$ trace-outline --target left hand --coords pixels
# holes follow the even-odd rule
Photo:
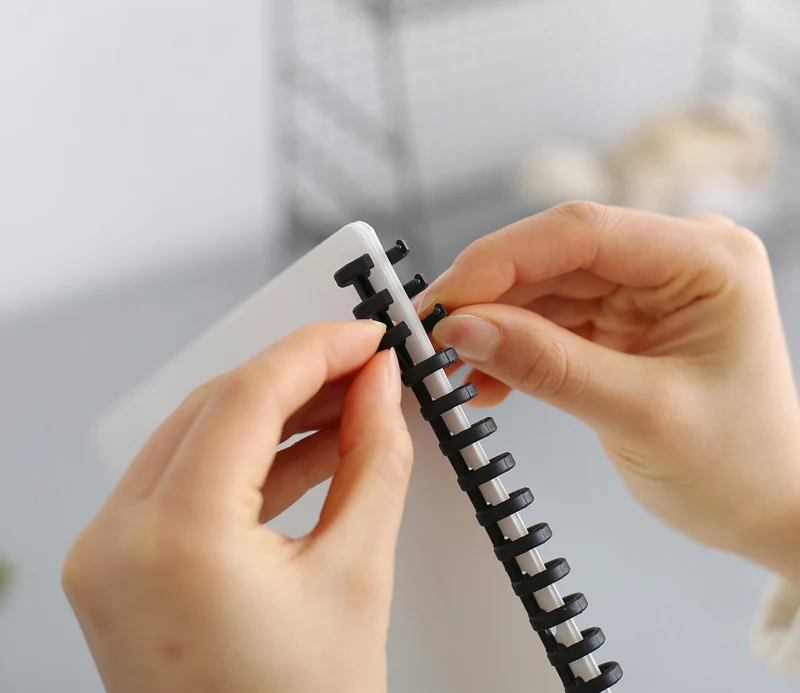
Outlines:
[[[72,547],[62,579],[108,691],[112,693],[197,693],[223,691],[230,693],[380,693],[386,690],[386,645],[393,580],[395,550],[412,461],[410,437],[400,409],[401,389],[398,365],[393,351],[374,355],[384,328],[370,321],[312,326],[284,339],[238,369],[200,388],[167,420],[144,447],[105,506]],[[306,537],[292,540],[261,525],[336,471],[317,527]],[[322,430],[276,455],[277,443],[298,432]],[[361,369],[341,403],[341,380]]]

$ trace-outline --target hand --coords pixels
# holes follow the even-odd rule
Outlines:
[[[437,301],[453,312],[433,330],[436,342],[456,347],[464,361],[475,368],[471,376],[483,393],[477,404],[497,404],[513,387],[557,406],[592,426],[630,489],[644,505],[669,524],[708,545],[741,553],[795,580],[800,580],[800,409],[766,252],[759,238],[726,219],[710,216],[684,220],[586,203],[569,203],[484,237],[468,247],[422,297],[419,310],[424,316]]]
[[[109,692],[170,692],[377,693],[386,689],[386,647],[396,544],[412,459],[410,439],[400,408],[401,386],[395,353],[375,353],[384,329],[375,322],[312,325],[272,346],[249,363],[197,390],[149,440],[107,503],[71,549],[62,580]],[[336,470],[318,525],[308,536],[293,541],[261,525]],[[277,444],[297,432],[323,429],[276,454]],[[361,369],[341,404],[342,383],[322,386]]]

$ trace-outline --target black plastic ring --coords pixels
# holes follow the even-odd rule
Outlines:
[[[421,382],[426,378],[439,370],[443,370],[458,362],[459,358],[455,349],[451,348],[447,348],[426,359],[418,364],[407,370],[402,375],[402,382],[407,387],[413,387]]]
[[[587,682],[583,682],[567,688],[565,693],[602,693],[620,681],[624,675],[621,666],[616,662],[609,662],[600,665],[601,675]]]
[[[478,394],[478,390],[474,383],[470,382],[455,389],[449,393],[426,404],[420,409],[423,419],[427,422],[439,417],[443,414],[474,399]]]
[[[495,524],[530,506],[534,501],[534,497],[529,488],[522,488],[511,493],[508,499],[494,506],[490,505],[476,513],[479,524],[483,527]]]
[[[426,334],[430,334],[439,322],[448,316],[448,313],[445,307],[441,304],[436,304],[433,311],[421,321]]]
[[[545,523],[541,523],[528,528],[528,534],[520,538],[513,540],[506,540],[505,542],[494,547],[494,551],[497,558],[504,563],[528,552],[544,544],[552,538],[552,529]]]
[[[407,257],[410,251],[408,245],[402,240],[398,240],[393,247],[385,251],[387,258],[393,266],[394,265]]]
[[[491,459],[487,465],[470,471],[466,474],[458,478],[458,484],[462,491],[467,492],[471,491],[488,482],[502,475],[515,467],[516,462],[510,453],[504,453]]]
[[[439,447],[444,456],[449,457],[491,435],[498,429],[493,419],[489,417],[482,420],[472,425],[471,427],[452,436],[447,440],[440,442]]]
[[[405,342],[406,339],[411,336],[411,331],[405,322],[400,322],[386,332],[379,345],[378,351],[381,351],[397,347],[399,345]]]
[[[579,660],[598,650],[604,644],[606,639],[603,631],[599,628],[591,628],[581,632],[582,640],[574,645],[567,647],[561,645],[556,652],[548,653],[548,658],[552,666],[558,667],[570,664]]]
[[[385,289],[369,297],[357,305],[352,311],[355,318],[358,320],[373,318],[378,312],[387,310],[393,303],[393,299],[388,289]]]
[[[545,631],[563,624],[573,619],[585,611],[588,607],[588,603],[584,595],[580,593],[567,595],[564,599],[565,605],[550,612],[546,612],[529,618],[531,625],[536,632]],[[606,689],[598,689],[601,691]]]
[[[536,593],[550,586],[563,579],[569,574],[571,569],[565,558],[558,558],[545,563],[545,570],[534,575],[526,575],[520,580],[512,583],[512,588],[517,596],[521,597]]]
[[[428,287],[427,282],[421,274],[416,274],[414,278],[403,286],[405,292],[409,299],[412,299]]]
[[[338,286],[342,288],[352,285],[359,277],[368,276],[370,272],[374,267],[374,263],[369,254],[365,254],[360,257],[343,266],[334,274],[334,278]]]

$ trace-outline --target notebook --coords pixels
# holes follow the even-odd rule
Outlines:
[[[577,621],[587,606],[583,594],[560,595],[558,582],[570,572],[563,558],[542,559],[552,532],[545,523],[527,527],[520,513],[534,501],[530,490],[505,488],[515,462],[512,455],[499,449],[503,435],[491,417],[471,423],[462,406],[477,394],[472,383],[454,387],[443,370],[458,359],[452,348],[436,353],[427,335],[447,313],[441,306],[421,321],[409,300],[426,285],[418,274],[404,285],[396,272],[410,250],[401,242],[385,251],[372,228],[361,222],[348,225],[316,247],[195,341],[120,404],[101,422],[98,437],[102,452],[120,473],[153,431],[196,386],[248,360],[265,347],[305,325],[321,321],[373,318],[388,325],[381,348],[396,348],[405,386],[404,411],[414,441],[415,465],[398,548],[396,584],[389,643],[389,680],[392,693],[518,691],[601,693],[618,682],[623,674],[617,662],[598,664],[595,654],[605,640],[600,628],[579,629]],[[290,536],[300,536],[314,527],[328,486],[318,487],[270,524]]]

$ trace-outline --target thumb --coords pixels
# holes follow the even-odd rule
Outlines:
[[[660,361],[618,352],[593,343],[524,308],[499,304],[486,304],[460,309],[436,325],[432,336],[442,345],[455,347],[463,361],[510,387],[549,403],[581,419],[594,428],[630,434],[632,425],[641,430],[656,413],[651,410],[659,401],[658,390],[669,383],[666,365]]]

